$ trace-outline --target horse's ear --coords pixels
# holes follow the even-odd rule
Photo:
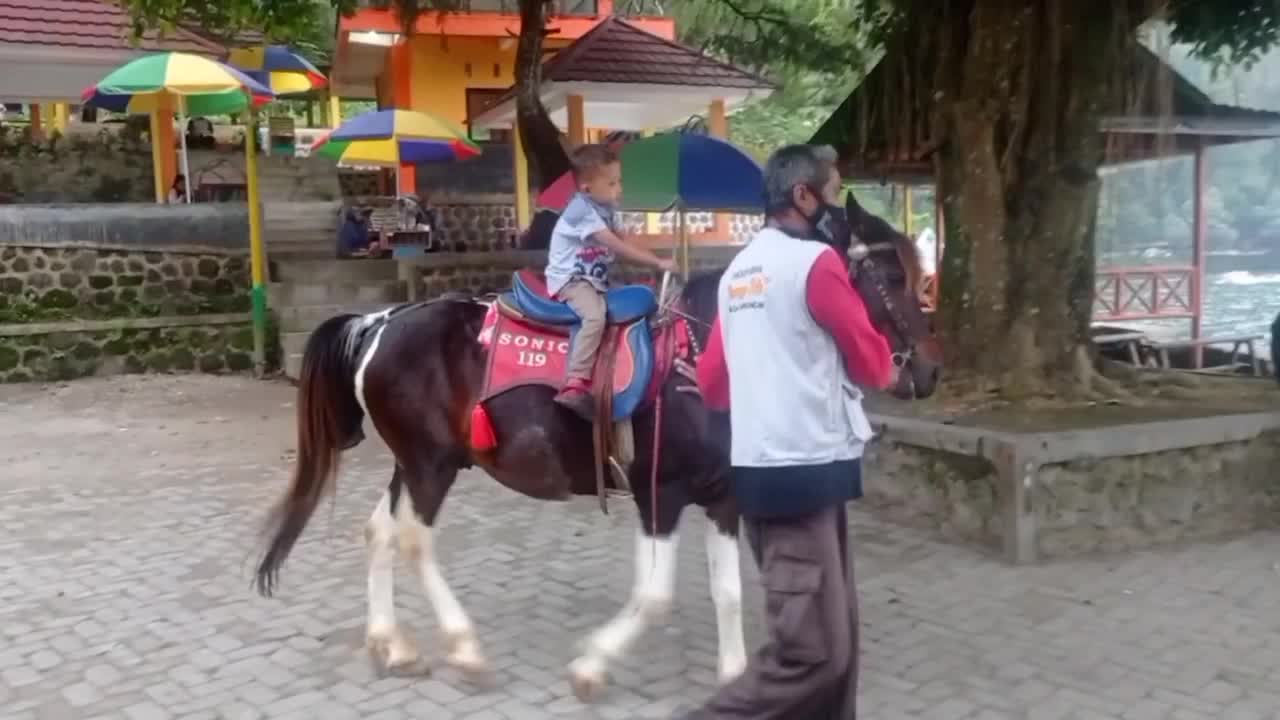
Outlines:
[[[845,207],[847,216],[851,219],[860,217],[863,211],[856,199],[852,190],[848,190],[846,193]]]

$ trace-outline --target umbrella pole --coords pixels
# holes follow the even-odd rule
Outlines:
[[[183,173],[185,180],[185,188],[184,197],[185,203],[190,204],[193,184],[193,180],[190,174],[188,152],[185,129],[181,120],[186,118],[186,107],[185,96],[179,95],[179,121],[177,130],[179,134],[181,144]]]
[[[678,208],[676,217],[678,232],[678,246],[677,250],[680,254],[680,262],[683,279],[687,282],[690,274],[689,257],[689,242],[685,218],[685,214],[682,208]]]
[[[256,141],[256,110],[250,108],[247,115],[248,121],[245,134],[246,170],[246,179],[250,237],[252,287],[251,292],[252,316],[253,354],[255,374],[261,378],[266,372],[266,335],[267,301],[264,282],[266,260],[262,236],[262,213],[258,177]]]

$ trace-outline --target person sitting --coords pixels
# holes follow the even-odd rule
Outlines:
[[[190,119],[187,124],[186,141],[188,149],[215,149],[216,143],[213,124],[208,118],[199,116]]]
[[[179,204],[187,202],[187,192],[185,175],[180,173],[175,175],[174,179],[167,197],[168,204]]]
[[[593,416],[590,389],[593,366],[606,326],[605,292],[608,288],[608,273],[616,253],[633,262],[667,272],[675,271],[674,260],[661,258],[648,250],[628,243],[619,236],[616,207],[622,193],[620,160],[616,153],[603,145],[589,144],[575,148],[570,157],[574,181],[578,188],[553,228],[545,273],[548,293],[572,307],[580,321],[569,359],[564,386],[555,401],[590,422]]]

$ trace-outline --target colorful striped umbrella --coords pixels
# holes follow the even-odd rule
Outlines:
[[[457,125],[424,112],[398,109],[389,109],[365,113],[351,119],[316,142],[312,149],[313,153],[336,160],[343,165],[367,165],[393,167],[469,159],[480,154],[480,150]]]
[[[627,210],[663,212],[674,209],[685,211],[741,211],[755,213],[763,210],[763,181],[761,168],[746,152],[723,140],[708,136],[684,133],[671,133],[611,145],[615,151],[620,150],[623,178],[623,196],[620,207]],[[571,172],[563,175],[546,188],[537,198],[538,207],[561,211],[577,189]]]
[[[327,79],[313,64],[284,45],[268,45],[264,46],[232,49],[229,53],[226,62],[242,71],[263,85],[268,87],[278,96],[310,92],[327,86]]]
[[[268,102],[274,97],[272,91],[236,69],[224,64],[201,56],[182,53],[168,52],[140,57],[116,69],[81,95],[86,104],[122,112],[152,112],[165,104],[180,115],[233,113]],[[191,181],[186,144],[186,132],[181,132],[183,174]],[[190,202],[190,189],[185,199]]]
[[[620,153],[623,173],[623,197],[620,206],[628,210],[663,211],[673,209],[688,211],[762,212],[764,199],[762,169],[745,151],[721,139],[692,133],[668,133],[638,140],[624,145]]]

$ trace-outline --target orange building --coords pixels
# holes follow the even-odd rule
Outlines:
[[[331,79],[333,95],[353,99],[376,99],[380,106],[424,110],[465,125],[490,101],[497,98],[514,83],[515,54],[520,23],[516,0],[472,0],[463,3],[465,10],[445,13],[426,11],[418,19],[412,36],[401,43],[401,22],[385,1],[365,0],[355,14],[340,19]],[[544,46],[549,52],[565,47],[614,13],[613,0],[559,0],[557,13],[550,21]],[[630,22],[661,37],[675,39],[675,22],[667,18],[632,17]]]

